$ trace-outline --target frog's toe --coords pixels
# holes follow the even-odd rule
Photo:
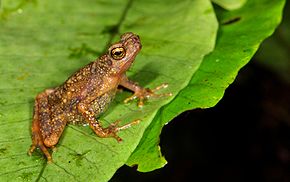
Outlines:
[[[36,148],[38,148],[44,153],[46,157],[48,162],[52,162],[52,158],[50,153],[49,152],[47,148],[44,144],[41,137],[40,138],[40,134],[37,132],[33,132],[33,142],[29,150],[28,151],[28,155],[30,155],[31,156],[33,152],[34,152]]]
[[[125,99],[124,102],[126,104],[131,101],[137,98],[137,96],[138,95],[134,94],[133,95]]]
[[[121,142],[122,140],[122,138],[118,136],[116,132],[112,132],[111,135],[111,137],[115,138],[118,142]]]
[[[153,89],[152,88],[152,92],[154,92],[160,90],[164,88],[167,88],[168,87],[168,83],[164,83],[158,86]]]
[[[144,97],[143,93],[137,92],[136,91],[133,95],[125,99],[124,102],[126,104],[131,101],[137,99],[138,101],[138,105],[137,103],[138,107],[143,107],[145,98]]]
[[[141,120],[139,119],[137,119],[127,124],[120,126],[118,126],[121,121],[119,120],[118,120],[113,123],[108,127],[106,129],[109,136],[114,138],[119,142],[123,141],[122,140],[122,138],[120,138],[117,134],[117,132],[130,128],[132,125],[136,125],[136,124],[140,123]]]
[[[40,148],[40,149],[45,155],[47,159],[47,162],[52,162],[52,158],[51,155],[47,149],[42,142],[40,142],[36,144],[32,144],[29,150],[28,149],[28,154],[30,157],[36,148]]]
[[[167,96],[165,97],[169,96],[172,96],[172,93],[166,93],[156,94],[155,92],[157,91],[168,87],[168,84],[166,83],[164,83],[160,85],[151,90],[152,91],[152,95],[151,93],[150,97],[162,97]]]
[[[36,148],[36,146],[35,145],[31,145],[31,146],[28,151],[29,152],[27,152],[30,157]]]

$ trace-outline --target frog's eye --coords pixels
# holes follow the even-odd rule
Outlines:
[[[111,50],[111,55],[114,59],[118,60],[123,58],[124,57],[126,53],[124,48],[122,47],[118,47]]]

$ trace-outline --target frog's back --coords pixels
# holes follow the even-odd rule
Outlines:
[[[69,106],[70,106],[75,103],[80,101],[92,93],[98,91],[99,87],[103,85],[104,83],[104,78],[106,77],[110,70],[109,66],[108,66],[105,61],[99,60],[90,63],[76,72],[63,83],[63,84],[56,88],[54,93],[50,99],[50,100],[56,104],[60,104],[64,106],[64,107]]]
[[[105,82],[104,78],[108,76],[110,70],[109,65],[106,65],[106,62],[102,61],[103,59],[90,63],[75,73],[68,79],[67,79],[65,83],[55,89],[55,93],[51,99],[55,106],[57,105],[61,107],[68,117],[68,122],[73,123],[85,123],[84,119],[79,113],[77,109],[77,104],[90,95],[94,92],[98,92],[104,83]],[[89,106],[91,110],[93,110],[96,116],[97,116],[106,110],[109,104],[113,99],[115,95],[116,89],[112,89],[111,91],[103,94],[92,101]]]

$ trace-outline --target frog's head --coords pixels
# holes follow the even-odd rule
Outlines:
[[[139,36],[130,32],[123,34],[120,41],[112,45],[109,49],[108,56],[112,63],[112,71],[117,74],[119,74],[123,73],[129,69],[135,58],[141,49],[141,44]]]

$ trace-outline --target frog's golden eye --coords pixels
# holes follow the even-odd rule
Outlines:
[[[122,47],[118,47],[111,50],[111,55],[114,59],[118,60],[123,58],[124,57],[126,53],[124,48]]]

